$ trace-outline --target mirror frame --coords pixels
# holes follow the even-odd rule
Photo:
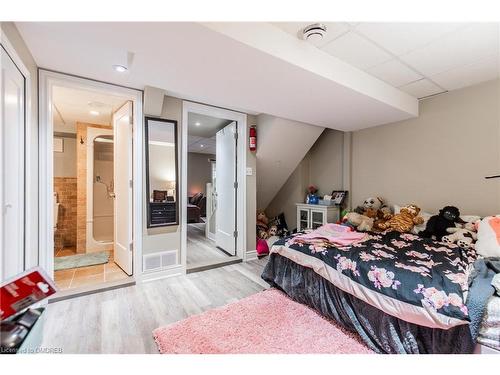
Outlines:
[[[180,207],[179,200],[179,178],[178,171],[179,173],[178,162],[178,124],[176,120],[172,120],[161,118],[145,116],[144,121],[145,156],[145,166],[146,188],[146,198],[147,228],[158,228],[179,225],[179,211]],[[163,122],[173,124],[174,128],[175,150],[175,174],[176,178],[175,189],[175,195],[176,211],[175,222],[156,225],[151,225],[150,218],[150,207],[151,199],[150,195],[149,160],[149,121]]]

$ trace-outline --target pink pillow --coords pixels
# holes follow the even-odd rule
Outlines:
[[[261,239],[257,238],[257,242],[256,249],[258,255],[262,255],[270,253],[269,252],[269,247],[266,240]]]

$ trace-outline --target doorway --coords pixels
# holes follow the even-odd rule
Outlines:
[[[46,142],[50,153],[41,152],[49,165],[47,177],[41,179],[40,186],[52,198],[45,207],[41,206],[41,215],[45,214],[50,218],[50,233],[46,233],[46,241],[41,243],[40,259],[54,279],[59,290],[68,295],[130,283],[135,272],[134,266],[137,249],[134,245],[133,234],[136,226],[132,212],[135,204],[136,185],[131,175],[135,168],[133,156],[133,150],[138,143],[133,136],[134,121],[138,119],[138,95],[131,95],[131,90],[63,74],[41,71],[41,130],[40,138]]]
[[[127,256],[122,257],[122,242],[126,242],[128,248],[128,240],[122,241],[116,239],[124,230],[119,226],[124,226],[127,232],[127,223],[123,223],[116,219],[124,216],[115,214],[130,205],[128,191],[117,194],[121,171],[127,171],[131,162],[129,131],[129,120],[123,123],[118,116],[130,116],[129,102],[125,98],[98,92],[61,86],[54,86],[52,96],[54,135],[54,155],[53,159],[54,193],[54,280],[60,290],[80,288],[128,278],[132,273]],[[130,185],[127,177],[126,186]]]
[[[227,261],[236,254],[235,222],[236,208],[236,187],[234,183],[236,179],[236,136],[237,126],[234,121],[193,113],[188,113],[188,137],[187,180],[188,197],[187,210],[187,270],[204,268]]]
[[[246,129],[246,115],[231,111],[190,102],[184,102],[183,131],[185,142],[183,146],[183,190],[181,198],[183,213],[183,236],[181,257],[188,273],[204,270],[242,261],[245,255],[244,243],[245,201],[245,179],[243,169],[246,149],[244,136]]]

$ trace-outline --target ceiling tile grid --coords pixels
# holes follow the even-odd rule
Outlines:
[[[377,46],[353,31],[351,31],[337,38],[323,47],[321,49],[327,53],[340,59],[362,70],[366,69],[387,61],[391,59],[391,55]]]
[[[216,142],[215,137],[209,138],[205,138],[196,136],[188,135],[188,152],[192,152],[208,154],[216,154]]]
[[[316,46],[325,52],[346,62],[418,98],[424,97],[499,78],[499,68],[500,40],[498,23],[457,23],[443,22],[434,23],[327,23],[327,34],[322,42]],[[278,27],[296,37],[307,23],[281,23]],[[330,34],[330,29],[335,30]]]

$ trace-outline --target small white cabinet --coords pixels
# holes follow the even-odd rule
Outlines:
[[[327,223],[333,223],[339,221],[339,208],[336,206],[329,206],[317,205],[301,203],[297,203],[297,231],[302,231],[306,229],[315,229]]]

